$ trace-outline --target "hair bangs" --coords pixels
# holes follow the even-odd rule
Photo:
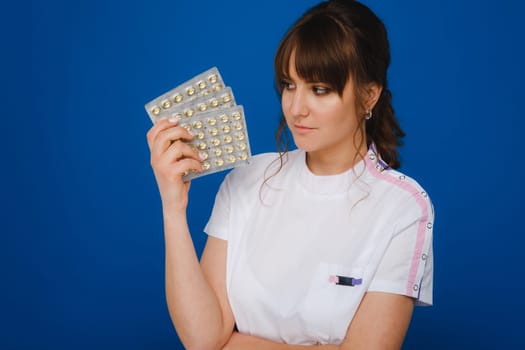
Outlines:
[[[294,64],[296,72],[300,78],[308,82],[320,82],[328,85],[334,89],[341,95],[350,75],[353,61],[353,46],[349,39],[349,34],[335,19],[328,16],[318,16],[298,26],[285,37],[281,43],[275,57],[275,74],[278,82],[290,76],[290,64]],[[290,62],[293,56],[295,62]]]

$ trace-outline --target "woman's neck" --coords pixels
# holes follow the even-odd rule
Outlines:
[[[316,175],[324,176],[329,175],[334,175],[342,173],[350,169],[364,157],[366,153],[366,145],[364,145],[358,150],[353,149],[346,152],[335,151],[331,152],[326,150],[309,152],[306,153],[306,163],[310,171]]]

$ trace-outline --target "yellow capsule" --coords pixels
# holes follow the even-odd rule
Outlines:
[[[167,109],[171,107],[171,102],[169,100],[165,100],[164,102],[163,100],[162,107],[165,109]]]
[[[232,137],[229,135],[225,135],[223,139],[224,142],[227,143],[231,143],[232,141]]]
[[[224,163],[223,159],[220,158],[216,158],[214,161],[215,165],[218,166],[222,166]]]
[[[248,158],[248,154],[246,152],[242,152],[239,156],[239,159],[242,160],[246,160]]]
[[[191,109],[186,110],[184,113],[186,117],[192,117],[194,114],[194,110],[190,108]]]
[[[202,166],[203,170],[207,170],[210,169],[211,165],[209,162],[206,161],[202,163]]]
[[[207,148],[207,144],[204,142],[200,142],[197,144],[197,148],[200,150],[205,150]]]
[[[197,85],[201,90],[205,88],[206,86],[206,82],[204,81],[199,81],[197,84]]]
[[[233,126],[235,130],[239,130],[243,129],[243,127],[242,123],[238,122],[239,123],[235,123]]]
[[[188,96],[191,96],[195,94],[195,92],[196,92],[194,87],[190,87],[186,89],[186,92]]]
[[[225,123],[229,121],[229,117],[225,114],[222,114],[219,118],[221,122]]]
[[[212,126],[216,125],[216,121],[217,122],[215,118],[208,118],[207,121],[208,124]]]
[[[219,103],[220,102],[216,99],[212,99],[210,102],[210,106],[214,108],[217,107],[218,107]]]
[[[214,150],[213,148],[213,153],[215,156],[219,156],[222,155],[222,150],[219,148],[215,148]]]
[[[203,152],[199,152],[199,155],[202,160],[204,160],[208,159],[209,156],[207,152],[201,151]]]
[[[224,148],[225,152],[229,154],[233,152],[234,151],[234,147],[231,145],[226,145]]]
[[[235,120],[240,120],[241,118],[241,113],[237,112],[235,112],[232,114],[232,118]]]
[[[234,155],[230,155],[226,157],[226,161],[229,163],[231,163],[235,162],[236,159]]]
[[[231,99],[232,99],[230,94],[225,94],[227,95],[223,95],[222,98],[223,103],[227,103],[231,101]]]
[[[218,78],[219,77],[215,74],[211,75],[208,78],[209,82],[213,84],[215,84],[217,82]]]
[[[213,138],[210,140],[210,144],[212,144],[214,146],[218,146],[220,144],[220,140],[217,138]]]
[[[206,111],[207,109],[207,105],[203,103],[202,103],[198,105],[198,110],[202,112]]]
[[[247,144],[245,143],[239,143],[236,145],[238,150],[242,151],[246,150],[247,146]]]
[[[245,134],[241,132],[240,132],[236,134],[235,133],[235,138],[239,141],[240,141],[244,140],[245,136]]]
[[[222,90],[223,86],[222,84],[216,84],[218,85],[214,85],[212,88],[212,89],[214,92],[218,92],[218,91]]]
[[[222,126],[222,132],[225,133],[229,133],[230,131],[231,130],[229,125],[226,125]]]
[[[197,129],[201,129],[203,126],[203,125],[202,121],[198,120],[199,121],[195,121],[193,124],[193,127]]]
[[[213,136],[216,136],[218,134],[218,130],[216,128],[213,128],[209,129],[209,134]]]
[[[204,132],[200,131],[196,133],[195,136],[198,139],[203,139],[205,136]]]
[[[155,115],[159,115],[161,110],[160,107],[156,106],[157,107],[155,107],[150,111]]]
[[[179,93],[175,95],[174,94],[173,98],[172,98],[175,103],[179,103],[183,100],[183,96]]]

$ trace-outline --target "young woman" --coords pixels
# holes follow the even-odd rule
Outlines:
[[[351,0],[324,1],[306,12],[285,35],[275,55],[275,72],[282,101],[283,120],[278,131],[278,139],[288,127],[298,149],[254,156],[249,166],[238,168],[228,173],[217,195],[212,215],[205,230],[209,236],[200,261],[196,254],[187,224],[186,212],[189,184],[181,179],[186,170],[201,168],[199,156],[185,142],[193,137],[175,121],[165,120],[157,123],[148,133],[152,164],[163,204],[166,250],[166,288],[169,311],[180,338],[188,349],[294,349],[306,345],[327,349],[400,349],[409,325],[414,304],[432,304],[432,236],[433,210],[428,196],[416,181],[395,170],[399,165],[397,147],[404,135],[394,115],[387,83],[387,70],[390,60],[388,40],[383,24],[366,6]]]

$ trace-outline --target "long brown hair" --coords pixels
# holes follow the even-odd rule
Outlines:
[[[295,54],[295,69],[302,80],[323,82],[332,87],[341,95],[350,75],[355,86],[359,126],[357,131],[366,136],[361,142],[366,142],[367,146],[374,143],[380,156],[391,168],[398,168],[400,164],[397,148],[402,144],[401,139],[405,136],[395,116],[391,101],[391,94],[387,85],[387,70],[390,63],[390,52],[386,29],[381,20],[366,6],[356,1],[346,0],[333,0],[322,2],[308,10],[289,30],[282,40],[276,52],[274,63],[275,76],[278,92],[282,93],[281,81],[289,76],[290,57]],[[365,119],[364,97],[366,93],[365,88],[370,83],[375,83],[382,87],[380,96],[372,111],[372,119]],[[277,173],[283,165],[283,156],[288,150],[288,143],[283,137],[287,137],[286,123],[283,116],[276,137],[281,164]],[[356,149],[360,149],[360,145],[356,145]]]

